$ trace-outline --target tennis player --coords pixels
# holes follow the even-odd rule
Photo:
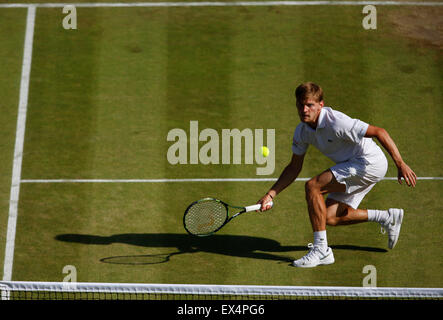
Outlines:
[[[398,240],[404,213],[403,209],[374,210],[358,209],[359,205],[367,193],[385,176],[388,166],[387,160],[382,150],[371,138],[376,138],[383,147],[389,153],[398,169],[398,182],[402,185],[402,177],[408,186],[416,186],[416,175],[403,160],[394,142],[385,129],[371,125],[360,120],[351,118],[343,113],[324,105],[322,88],[310,81],[297,87],[295,92],[297,109],[301,122],[295,129],[292,146],[292,159],[283,171],[277,181],[258,202],[262,204],[261,211],[269,210],[271,201],[297,178],[302,169],[305,155],[309,145],[313,145],[336,164],[305,183],[305,192],[310,221],[314,234],[314,243],[308,245],[309,251],[305,256],[292,262],[295,267],[314,267],[318,265],[332,264],[335,260],[332,250],[327,244],[326,225],[332,226],[345,225],[370,221],[379,223],[388,235],[388,248],[394,248]]]

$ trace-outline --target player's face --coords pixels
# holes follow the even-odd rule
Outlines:
[[[319,115],[322,107],[323,107],[324,103],[323,101],[318,102],[312,99],[308,99],[303,102],[296,101],[298,102],[296,104],[298,112],[301,121],[309,125],[314,128],[316,127],[318,118]]]

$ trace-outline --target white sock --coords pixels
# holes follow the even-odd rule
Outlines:
[[[327,244],[327,239],[326,230],[322,230],[324,231],[318,231],[314,232],[314,246],[317,246],[323,249],[327,249],[328,243]]]
[[[382,210],[367,210],[368,212],[368,221],[376,222],[381,223],[386,223],[389,218],[389,216],[388,211]]]

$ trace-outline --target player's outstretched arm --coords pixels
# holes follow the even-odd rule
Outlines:
[[[271,206],[267,204],[273,201],[274,197],[282,191],[292,183],[298,176],[301,171],[303,164],[304,159],[304,155],[299,155],[293,154],[290,162],[285,168],[276,182],[269,190],[257,203],[262,204],[262,208],[260,211],[270,210]]]
[[[391,156],[398,170],[398,181],[401,185],[402,181],[400,180],[403,178],[406,182],[408,186],[412,186],[415,187],[417,178],[413,170],[404,162],[398,149],[395,143],[386,130],[382,128],[370,125],[369,124],[365,137],[376,138]]]

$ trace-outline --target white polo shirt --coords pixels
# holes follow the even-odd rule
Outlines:
[[[375,142],[370,138],[364,138],[369,125],[361,120],[353,119],[341,112],[334,110],[329,107],[323,107],[320,113],[317,126],[315,130],[308,125],[302,122],[296,127],[293,138],[292,149],[293,153],[299,155],[305,154],[310,143],[326,156],[336,163],[347,161],[356,158],[363,158],[368,159],[370,158],[384,156],[383,152]]]

